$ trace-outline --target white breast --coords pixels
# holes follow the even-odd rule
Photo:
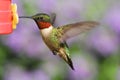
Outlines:
[[[49,26],[51,27],[43,29],[40,30],[42,35],[44,36],[44,37],[49,35],[51,32],[53,28],[53,26]]]

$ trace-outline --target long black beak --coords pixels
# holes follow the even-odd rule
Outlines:
[[[27,18],[34,19],[32,17],[26,16],[19,16],[19,18]]]

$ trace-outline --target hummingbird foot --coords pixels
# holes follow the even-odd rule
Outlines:
[[[54,55],[58,54],[54,51],[52,51],[53,55]]]

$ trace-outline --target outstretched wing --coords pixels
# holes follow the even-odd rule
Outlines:
[[[83,22],[79,22],[71,24],[65,25],[61,27],[58,27],[58,29],[62,31],[61,32],[62,35],[60,39],[63,41],[64,41],[72,37],[84,32],[89,30],[93,28],[99,24],[98,22],[90,21],[87,21]]]

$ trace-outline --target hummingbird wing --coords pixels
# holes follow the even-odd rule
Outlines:
[[[79,34],[87,31],[93,28],[99,24],[98,22],[92,21],[86,21],[82,22],[79,22],[71,24],[65,25],[61,27],[56,28],[62,31],[61,32],[62,35],[60,40],[64,41],[70,38]]]
[[[50,15],[51,19],[52,26],[54,23],[56,18],[56,14],[55,13],[51,13],[51,17]]]

